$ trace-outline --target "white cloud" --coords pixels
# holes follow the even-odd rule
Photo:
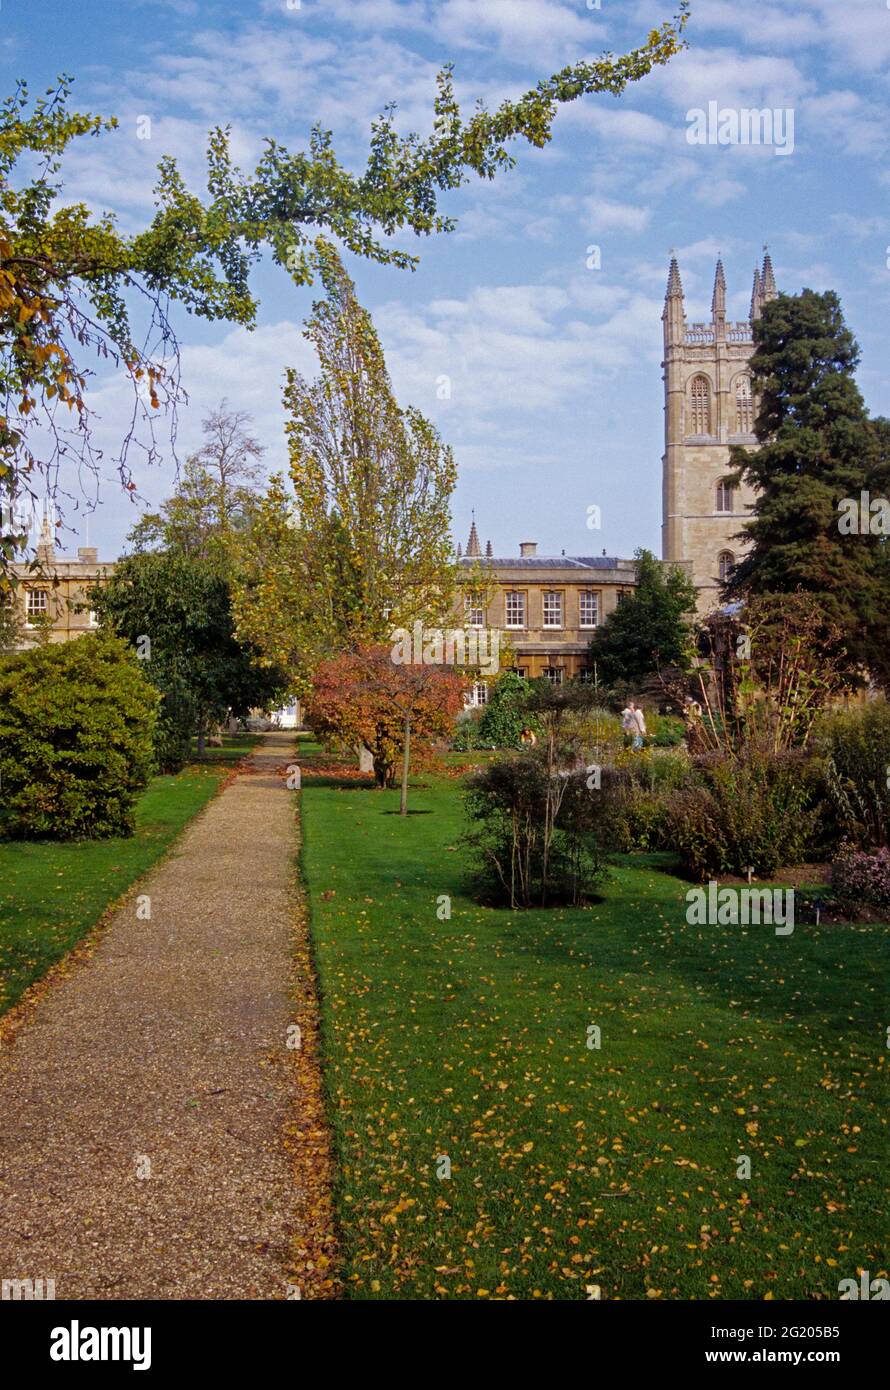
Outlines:
[[[830,219],[832,226],[840,235],[858,242],[862,242],[886,234],[890,225],[885,217],[878,216],[872,217],[858,217],[846,212],[832,214]]]
[[[357,0],[324,0],[323,16],[368,35],[399,31],[430,35],[436,43],[452,52],[455,48],[497,53],[500,60],[515,63],[576,60],[592,47],[600,48],[608,35],[604,13],[554,0],[428,0]],[[300,21],[309,25],[322,8],[310,0],[303,0]],[[284,0],[264,0],[263,11],[271,17],[283,9]]]
[[[695,0],[686,36],[698,48],[702,34],[730,35],[740,45],[784,52],[810,49],[829,65],[850,65],[867,72],[877,72],[884,68],[890,56],[890,14],[883,0],[757,0],[756,5],[739,3],[735,0]],[[664,0],[641,0],[634,12],[637,23],[656,24],[665,18]]]
[[[877,112],[873,104],[858,93],[850,90],[832,90],[808,97],[803,104],[801,120],[797,139],[808,138],[816,147],[833,149],[837,152],[866,156],[885,150],[887,146],[887,130],[883,112]]]
[[[653,207],[627,204],[593,195],[582,200],[583,222],[592,234],[605,230],[617,230],[635,232],[640,232],[648,225],[652,215]]]
[[[590,478],[588,450],[628,459],[643,448],[657,488],[662,304],[670,243],[678,243],[689,317],[708,316],[717,253],[726,258],[732,314],[744,317],[761,236],[770,232],[784,255],[779,279],[785,288],[851,282],[862,290],[860,333],[883,334],[887,302],[881,188],[890,186],[882,165],[890,12],[880,0],[693,0],[688,51],[616,99],[585,98],[559,109],[551,145],[538,152],[517,141],[518,170],[444,194],[442,208],[460,219],[456,236],[423,243],[401,234],[398,241],[424,257],[415,278],[359,266],[359,294],[374,310],[400,398],[429,413],[456,447],[462,468],[547,468],[557,535],[565,477]],[[210,125],[231,120],[236,161],[251,169],[266,134],[299,151],[316,120],[333,131],[337,156],[354,169],[363,166],[371,122],[387,101],[399,100],[398,129],[429,131],[436,71],[453,59],[458,96],[468,111],[480,95],[491,109],[562,65],[607,47],[623,53],[677,8],[667,0],[603,0],[602,11],[589,11],[582,0],[303,0],[299,12],[276,0],[237,6],[219,0],[144,0],[156,10],[134,9],[129,65],[97,49],[96,63],[77,84],[78,105],[118,113],[123,127],[100,140],[76,142],[65,164],[66,196],[119,210],[126,228],[145,224],[158,156],[172,152],[194,190],[203,192],[206,133]],[[292,296],[263,267],[256,282],[266,301],[257,333],[183,323],[185,380],[194,402],[183,418],[180,453],[197,442],[202,411],[224,395],[254,414],[272,464],[284,461],[280,391],[283,366],[297,359],[311,370],[311,355],[295,323],[313,295]],[[686,111],[714,99],[722,105],[795,108],[796,156],[782,161],[763,148],[698,149],[687,144]],[[104,434],[111,452],[123,403],[103,389]],[[586,246],[602,245],[603,272],[585,270]],[[445,372],[454,378],[451,402],[437,400],[435,380]],[[153,117],[152,141],[135,140],[136,115]],[[164,496],[171,476],[165,470],[148,480]],[[524,484],[513,509],[535,505]]]
[[[445,0],[435,6],[435,28],[440,41],[468,47],[488,48],[493,38],[502,57],[516,61],[557,62],[578,58],[605,40],[607,31],[599,14],[593,19],[594,12],[576,8],[551,0],[499,0],[495,3],[480,4],[478,0]]]
[[[610,376],[645,353],[657,360],[660,342],[653,330],[661,310],[660,302],[610,285],[600,288],[594,271],[571,278],[565,285],[479,286],[462,299],[434,300],[414,308],[392,301],[375,314],[399,396],[432,415],[458,447],[459,460],[465,444],[472,447],[482,429],[531,420],[546,411],[558,420],[571,403],[581,384],[597,371]],[[451,400],[437,400],[437,385],[444,376],[450,380]]]
[[[697,46],[676,56],[665,68],[657,70],[647,81],[648,95],[662,94],[680,111],[684,112],[692,108],[706,109],[709,101],[716,100],[723,106],[752,108],[793,106],[811,86],[811,81],[790,57],[744,52],[730,48],[705,48]]]
[[[756,10],[749,5],[739,5],[736,0],[695,0],[688,36],[697,47],[701,34],[714,32],[728,34],[745,43],[756,42],[758,46],[784,48],[818,43],[822,32],[817,15],[786,0],[758,0]],[[663,18],[664,10],[662,0],[649,0],[638,11],[641,19],[648,15],[648,22],[655,22],[656,13]]]
[[[721,207],[744,196],[748,191],[746,185],[736,180],[726,178],[720,179],[702,178],[695,190],[695,196],[698,201],[706,206]]]
[[[626,105],[618,106],[579,101],[570,103],[559,112],[558,121],[562,129],[577,128],[588,131],[597,137],[597,153],[602,146],[614,146],[616,150],[630,149],[644,152],[664,145],[674,138],[674,130],[670,125],[646,112],[630,108]]]

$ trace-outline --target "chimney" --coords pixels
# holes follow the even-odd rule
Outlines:
[[[537,551],[537,542],[526,541],[520,543],[520,557],[531,557],[536,555]]]
[[[98,552],[97,548],[87,547],[79,547],[77,551],[78,560],[81,564],[88,565],[94,565],[98,563]]]

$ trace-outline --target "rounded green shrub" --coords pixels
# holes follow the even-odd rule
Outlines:
[[[519,748],[522,730],[531,723],[527,710],[530,693],[530,683],[513,671],[505,671],[490,688],[488,702],[484,708],[479,725],[479,735],[482,746],[502,748]]]
[[[694,760],[690,779],[666,799],[669,846],[677,852],[689,877],[700,881],[726,874],[742,875],[749,867],[759,876],[771,874],[780,866],[802,862],[817,818],[806,773],[806,757],[798,751],[776,754],[749,748],[740,756],[707,755]]]
[[[152,739],[159,696],[143,676],[134,653],[122,641],[108,635],[90,634],[69,642],[47,645],[0,658],[0,837],[74,839],[133,834],[136,794],[145,786],[152,771]]]
[[[614,815],[614,835],[615,847],[622,852],[643,851],[657,851],[671,848],[669,821],[666,800],[661,793],[648,791],[638,785],[632,784],[621,788],[621,796]]]

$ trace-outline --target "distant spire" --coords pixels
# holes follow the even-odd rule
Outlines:
[[[458,542],[456,555],[458,559],[462,558],[462,545]]]
[[[470,532],[466,549],[466,555],[469,557],[479,557],[482,553],[475,522],[475,513],[473,512]]]
[[[722,259],[718,257],[712,300],[712,315],[715,320],[720,316],[725,317],[726,307],[726,285],[725,274]]]
[[[666,296],[666,300],[678,297],[683,298],[683,289],[678,262],[675,254],[672,252]]]
[[[36,553],[38,560],[43,563],[52,562],[55,557],[55,538],[48,511],[44,510]]]
[[[767,245],[764,245],[764,256],[761,280],[763,301],[768,302],[776,298],[778,293],[771,259]]]
[[[750,318],[752,322],[760,318],[763,302],[763,291],[759,268],[755,266],[750,311]]]
[[[486,549],[485,553],[487,558],[493,558],[493,553],[492,544],[489,539],[486,544]]]

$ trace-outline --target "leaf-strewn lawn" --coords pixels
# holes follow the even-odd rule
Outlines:
[[[887,1274],[887,928],[797,926],[792,937],[776,937],[771,927],[688,927],[683,882],[664,873],[657,857],[625,859],[592,909],[521,913],[482,909],[463,893],[460,784],[444,777],[413,791],[408,820],[396,815],[399,794],[305,776],[302,794],[304,858],[322,996],[324,1051],[341,1170],[337,1195],[343,1238],[345,1283],[353,1297],[584,1299],[587,1285],[601,1285],[603,1298],[838,1298],[838,1282],[862,1269]],[[436,917],[439,895],[451,896],[451,920]],[[589,1025],[601,1028],[601,1048],[587,1047]],[[751,1158],[751,1180],[736,1177],[742,1155]]]
[[[206,767],[191,767],[176,776],[154,777],[138,801],[134,837],[60,843],[48,841],[0,842],[0,1015],[16,1003],[26,989],[79,942],[105,909],[153,864],[193,816],[202,809],[227,774],[224,759]],[[238,747],[238,757],[250,750]]]

